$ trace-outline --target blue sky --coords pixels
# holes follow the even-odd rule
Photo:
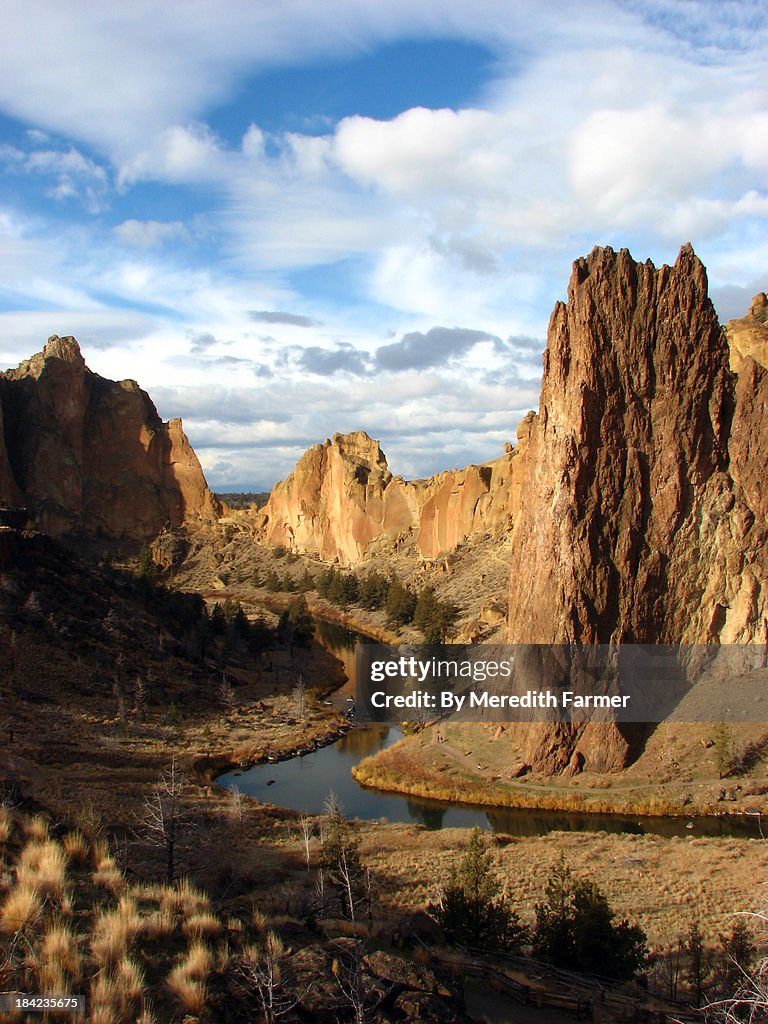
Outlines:
[[[722,320],[743,313],[753,293],[768,288],[768,33],[763,0],[579,0],[543,4],[534,0],[257,0],[132,1],[114,10],[98,0],[69,5],[40,0],[5,0],[0,66],[0,364],[9,367],[39,349],[50,334],[75,334],[92,369],[108,377],[134,377],[150,392],[163,416],[181,415],[213,487],[267,487],[290,470],[303,449],[338,430],[365,429],[380,440],[394,472],[414,477],[498,455],[524,412],[536,407],[547,322],[555,299],[564,297],[572,260],[599,244],[629,247],[636,258],[670,263],[689,239],[708,267],[713,297]]]

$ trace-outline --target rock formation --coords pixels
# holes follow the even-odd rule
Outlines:
[[[51,337],[42,351],[0,376],[0,404],[3,413],[0,434],[0,504],[13,507],[24,506],[40,528],[51,535],[88,535],[120,540],[152,539],[166,526],[176,526],[196,518],[213,519],[218,512],[215,500],[207,488],[202,470],[178,420],[163,423],[148,395],[133,381],[112,382],[92,373],[86,366],[75,338]]]
[[[768,297],[764,292],[758,294],[753,298],[748,313],[742,318],[729,321],[726,328],[730,349],[730,366],[736,373],[740,372],[744,359],[749,355],[761,366],[768,368]]]
[[[276,485],[260,514],[259,535],[263,542],[350,566],[412,538],[423,557],[433,559],[452,550],[473,533],[496,532],[509,528],[517,497],[514,468],[519,450],[512,449],[499,458],[483,464],[444,472],[425,480],[409,481],[391,475],[380,446],[363,431],[340,435],[307,450],[288,479]]]
[[[768,501],[768,372],[746,353],[740,356],[738,377],[729,368],[729,344],[709,300],[705,269],[687,244],[673,267],[634,262],[626,250],[597,249],[574,264],[567,304],[557,303],[550,321],[539,412],[530,424],[530,439],[519,466],[525,484],[512,538],[513,555],[509,601],[509,641],[534,643],[609,642],[766,642],[768,638],[768,558],[766,552]],[[632,738],[609,726],[610,735],[543,728],[531,728],[524,757],[535,764],[561,768],[578,756],[589,766],[599,757],[607,768],[623,766]]]

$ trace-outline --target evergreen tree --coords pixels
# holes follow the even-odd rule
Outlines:
[[[328,598],[330,589],[334,581],[336,574],[333,568],[331,567],[319,574],[316,579],[316,588],[318,595],[324,598]]]
[[[562,858],[549,878],[545,891],[545,902],[536,905],[536,923],[533,940],[534,955],[547,960],[562,968],[595,973],[622,980],[631,978],[647,964],[646,938],[642,929],[623,920],[614,925],[614,914],[606,898],[595,883],[574,878]]]
[[[393,579],[389,584],[386,605],[386,611],[388,622],[398,626],[406,625],[412,621],[416,605],[416,596],[397,579]]]
[[[739,918],[733,928],[730,935],[720,935],[720,953],[717,969],[717,988],[720,995],[725,996],[732,995],[742,984],[753,968],[757,950],[752,932],[745,920]]]
[[[288,643],[292,652],[294,646],[308,647],[314,635],[314,621],[309,610],[305,596],[301,595],[292,601],[279,618],[278,633],[281,640]]]
[[[210,614],[210,622],[212,631],[215,636],[220,636],[224,634],[226,630],[226,619],[221,605],[217,602],[214,606]]]
[[[449,942],[488,949],[518,951],[527,940],[527,930],[520,922],[518,916],[501,893],[501,884],[494,869],[492,854],[480,829],[475,829],[463,858],[451,871],[447,885],[438,904],[429,906],[428,912],[440,924]]]
[[[363,609],[376,610],[383,607],[386,603],[390,582],[388,578],[372,570],[360,580],[359,587],[358,602]]]
[[[414,610],[413,623],[417,628],[421,630],[427,643],[444,643],[447,635],[459,612],[455,606],[438,600],[433,587],[427,586],[420,591]]]

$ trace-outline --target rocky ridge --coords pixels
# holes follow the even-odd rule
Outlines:
[[[768,367],[768,296],[762,291],[753,298],[749,310],[743,318],[730,320],[726,326],[726,333],[729,340],[731,369],[738,373],[746,357],[750,356],[762,367]]]
[[[75,338],[52,336],[41,351],[0,376],[0,505],[25,508],[37,526],[52,536],[81,535],[131,541],[151,539],[164,529],[197,520],[213,521],[221,509],[205,483],[202,469],[178,419],[162,422],[149,396],[132,379],[114,383],[88,370]]]
[[[407,481],[391,474],[379,443],[362,431],[335,436],[307,450],[287,479],[277,484],[256,520],[256,537],[264,543],[351,567],[369,558],[413,544],[421,557],[433,560],[451,551],[473,534],[487,533],[501,534],[509,529],[519,497],[515,468],[520,449],[511,448],[496,460],[438,474],[424,480]]]

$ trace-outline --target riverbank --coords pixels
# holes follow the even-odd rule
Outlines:
[[[768,809],[768,779],[762,764],[748,777],[719,778],[714,768],[708,773],[700,767],[701,755],[697,754],[696,770],[686,762],[684,748],[679,742],[678,759],[666,774],[654,769],[659,748],[665,741],[664,730],[650,742],[640,762],[621,772],[602,774],[585,772],[571,777],[537,775],[516,760],[508,745],[500,743],[499,727],[476,723],[472,725],[441,725],[439,743],[435,728],[429,728],[361,761],[352,771],[357,783],[377,790],[420,798],[504,808],[522,808],[603,814],[629,814],[647,816],[667,816],[764,814]],[[704,728],[689,725],[688,748],[706,741],[697,734]]]

